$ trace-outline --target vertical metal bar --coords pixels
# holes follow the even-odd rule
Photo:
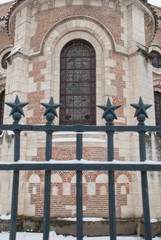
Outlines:
[[[82,196],[82,171],[80,170],[81,171],[76,171],[76,205],[77,223],[77,240],[83,240],[83,220],[82,201],[83,203]],[[76,151],[76,156],[77,160],[80,160],[82,157],[82,134],[77,134]]]
[[[76,158],[77,160],[81,160],[82,156],[82,133],[81,135],[80,133],[76,135],[77,139],[76,140]]]
[[[44,211],[43,228],[43,240],[47,240],[49,239],[50,223],[50,194],[51,176],[51,171],[45,171],[45,181],[44,198]],[[51,159],[52,153],[52,131],[48,131],[46,135],[46,161],[49,161]]]
[[[115,201],[115,186],[114,175],[114,171],[109,171],[108,176],[109,181],[108,185],[109,199],[109,225],[110,239],[112,240],[116,240],[116,224]],[[113,131],[109,131],[108,133],[107,131],[108,141],[108,161],[113,161],[114,157],[114,152],[113,139],[114,133]]]
[[[17,217],[18,201],[18,197],[19,179],[19,171],[14,171],[13,176],[12,194],[11,214],[10,234],[9,240],[14,240],[16,239],[17,223]],[[14,139],[14,162],[17,162],[19,160],[20,156],[20,132],[19,130],[15,130],[14,133],[15,134]]]
[[[150,217],[149,203],[148,190],[148,185],[147,172],[141,172],[141,177],[142,191],[143,209],[144,224],[144,228],[145,240],[151,240],[152,238],[151,230]],[[146,153],[145,136],[145,132],[139,132],[139,139],[140,157],[140,161],[142,161],[142,162],[146,160]]]

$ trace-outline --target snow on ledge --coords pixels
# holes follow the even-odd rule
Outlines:
[[[59,131],[57,132],[53,132],[53,135],[75,135],[79,134],[88,135],[98,135],[103,133],[101,132],[77,132],[69,131],[67,132]]]
[[[57,139],[53,139],[52,142],[76,142],[76,138],[55,138]],[[83,142],[105,142],[105,139],[95,138],[83,138]]]
[[[152,223],[161,222],[161,218],[157,219],[151,219],[150,222]]]
[[[11,214],[8,215],[2,214],[0,217],[1,220],[10,220],[11,218]]]
[[[0,166],[2,164],[9,164],[7,165],[14,164],[16,165],[19,164],[50,164],[48,165],[53,164],[104,164],[111,165],[116,164],[122,165],[127,164],[143,165],[147,164],[152,165],[161,165],[161,162],[156,162],[149,160],[147,160],[143,162],[132,162],[124,161],[114,160],[110,162],[106,161],[91,161],[82,159],[80,160],[75,159],[71,160],[57,160],[51,159],[48,161],[30,161],[20,160],[16,162],[0,162]]]
[[[82,221],[95,222],[106,221],[106,219],[102,218],[95,218],[91,217],[87,217],[82,219],[84,220]],[[68,217],[66,218],[57,218],[57,220],[69,221],[73,221],[76,222],[77,220],[77,218]]]

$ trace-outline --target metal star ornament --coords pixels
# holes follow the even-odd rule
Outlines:
[[[112,105],[109,97],[107,100],[107,105],[103,106],[104,105],[98,105],[96,106],[104,110],[104,112],[102,116],[102,118],[103,118],[105,119],[107,123],[105,124],[114,124],[112,123],[114,119],[117,119],[117,117],[114,111],[120,107],[122,105]]]
[[[142,99],[140,96],[139,103],[137,104],[132,104],[130,105],[136,109],[136,111],[134,117],[138,117],[137,118],[139,122],[139,124],[144,124],[145,118],[149,118],[148,117],[146,110],[152,106],[151,104],[144,104]]]
[[[27,102],[23,103],[20,102],[18,95],[16,95],[15,101],[14,103],[8,102],[4,103],[7,105],[12,108],[12,109],[9,116],[13,115],[12,116],[13,118],[15,123],[18,123],[21,118],[21,115],[25,116],[23,111],[22,108],[28,104]]]
[[[48,122],[46,123],[50,124],[52,123],[56,115],[57,118],[58,116],[56,110],[58,107],[62,106],[62,104],[54,104],[54,101],[52,96],[49,101],[49,103],[41,103],[41,105],[43,105],[46,109],[44,113],[44,117],[45,115]]]

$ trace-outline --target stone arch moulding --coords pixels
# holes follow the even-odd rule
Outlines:
[[[109,30],[101,23],[95,19],[91,17],[87,16],[79,15],[78,16],[74,16],[66,18],[58,22],[51,27],[46,34],[43,39],[40,48],[40,53],[41,55],[45,51],[45,47],[49,41],[49,38],[53,43],[53,45],[56,40],[57,41],[65,35],[70,32],[79,30],[88,32],[92,35],[99,41],[103,48],[105,48],[105,46],[104,45],[108,43],[108,45],[110,44],[114,52],[120,52],[118,51],[120,50],[117,51],[117,46],[115,42],[114,38]],[[106,43],[105,39],[109,39]],[[52,36],[55,37],[51,39]]]
[[[6,73],[6,69],[3,69],[1,65],[1,62],[3,57],[7,52],[11,52],[11,51],[13,47],[12,45],[8,45],[6,46],[2,49],[0,51],[0,72],[3,76],[3,73]]]
[[[5,46],[5,47],[1,49],[0,54],[1,55],[3,55],[7,52],[12,50],[13,46],[12,45],[9,45]]]
[[[100,104],[104,104],[105,88],[104,89],[105,83],[105,69],[109,69],[109,61],[110,63],[109,51],[115,51],[115,43],[113,38],[111,34],[107,30],[107,29],[95,20],[88,17],[79,16],[77,17],[71,17],[60,22],[52,27],[44,38],[41,47],[41,56],[47,61],[51,62],[51,68],[49,73],[50,89],[50,95],[54,97],[55,102],[59,102],[60,92],[60,59],[61,51],[65,44],[74,39],[82,39],[88,41],[92,45],[95,50],[96,56],[96,105]],[[101,111],[97,110],[97,116],[96,121],[98,125],[102,123],[101,115]],[[58,124],[58,119],[56,119],[54,124]],[[48,97],[46,94],[45,98],[48,99]]]
[[[152,44],[149,48],[149,53],[152,53],[150,52],[155,51],[161,54],[161,46],[156,44]]]

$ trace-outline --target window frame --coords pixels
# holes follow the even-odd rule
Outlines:
[[[152,59],[152,66],[155,68],[161,68],[161,54],[156,51],[153,50],[151,53]]]
[[[92,125],[96,125],[96,55],[94,47],[87,41],[82,39],[73,39],[65,44],[61,51],[60,56],[60,103],[65,105],[60,108],[59,117],[59,125],[74,125],[79,124]],[[69,51],[74,49],[77,46],[81,48],[82,46],[82,53],[84,47],[89,51],[89,56],[78,55],[74,55],[68,56]],[[72,71],[73,77],[71,81],[71,86],[74,85],[80,84],[80,88],[82,88],[81,92],[77,93],[74,92],[79,86],[71,87],[71,94],[66,92],[68,92],[69,88],[68,86],[70,83],[68,79],[69,75],[68,74],[69,71]],[[77,69],[76,63],[74,63],[74,59],[80,59],[82,58],[83,60],[78,61],[78,65],[81,65],[86,67],[84,63],[85,61],[89,61],[88,63],[90,67],[87,72],[89,71],[89,76],[86,72],[87,69],[83,68]],[[80,74],[81,71],[86,73],[87,78],[79,81],[76,75],[84,76]],[[70,100],[66,101],[68,96],[74,96],[73,97],[73,107],[69,107]],[[82,105],[82,101],[83,95],[88,107],[85,109]],[[75,69],[69,68],[67,67],[68,61],[70,57],[71,65],[75,66]],[[80,102],[81,107],[74,106],[76,102],[76,95],[80,96],[80,100],[77,100],[78,106]],[[73,113],[69,113],[69,119],[65,119],[68,111]],[[88,108],[91,111],[87,114],[82,113],[87,111]],[[64,101],[63,98],[63,85],[64,87]],[[83,94],[88,88],[89,92]],[[80,116],[82,117],[79,119],[75,119]],[[64,60],[65,66],[62,65]],[[64,75],[62,74],[64,70]],[[87,84],[88,86],[84,86]]]
[[[157,91],[155,91],[154,94],[154,99],[155,113],[156,125],[161,125],[161,93]],[[159,98],[159,103],[158,101]],[[159,118],[158,116],[159,114]]]
[[[0,94],[0,124],[3,124],[4,112],[5,98],[5,90],[3,90]],[[2,132],[0,129],[0,134],[1,136]]]

